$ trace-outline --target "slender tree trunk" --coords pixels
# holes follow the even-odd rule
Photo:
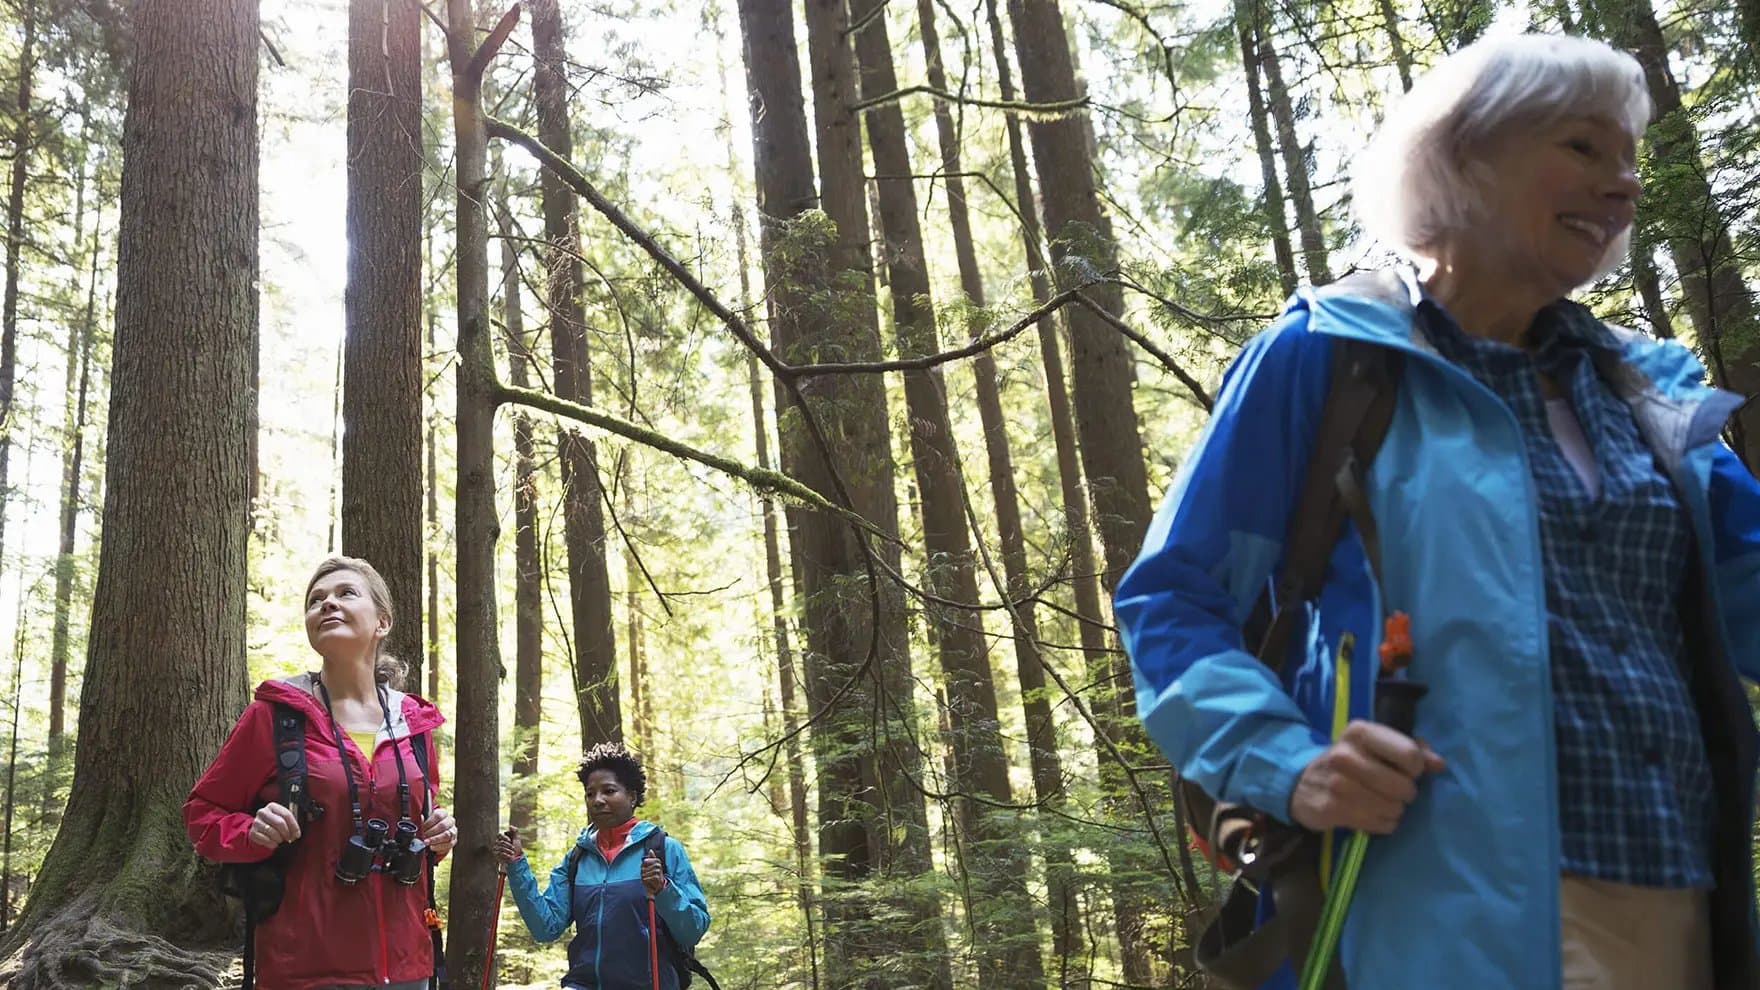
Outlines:
[[[427,664],[427,698],[439,705],[440,682],[439,580],[438,553],[431,545],[426,550],[427,633],[426,638]],[[429,540],[439,533],[439,512],[437,455],[439,420],[437,399],[429,414],[426,432],[426,515]],[[429,355],[435,353],[435,314],[431,308],[427,320],[426,344]]]
[[[1259,0],[1236,0],[1236,17],[1248,97],[1249,114],[1259,160],[1264,192],[1264,212],[1271,238],[1283,295],[1287,297],[1295,293],[1299,280],[1289,236],[1282,189],[1275,165],[1275,149],[1272,141],[1260,80],[1262,70],[1258,34],[1261,6]]]
[[[1653,247],[1644,236],[1642,230],[1635,230],[1632,238],[1631,255],[1634,282],[1644,306],[1645,315],[1653,334],[1660,339],[1671,339],[1676,336],[1660,284],[1660,278],[1653,255]]]
[[[423,558],[423,368],[421,345],[422,100],[419,43],[421,11],[406,0],[349,0],[347,194],[348,285],[345,294],[346,352],[343,393],[342,551],[369,560],[385,578],[398,614],[383,651],[410,666],[410,687],[421,684]]]
[[[448,52],[452,75],[455,140],[458,367],[456,384],[457,490],[455,505],[457,684],[455,736],[454,814],[465,840],[453,851],[449,908],[448,972],[455,986],[470,987],[483,983],[487,964],[489,919],[497,911],[494,858],[489,842],[499,829],[499,678],[501,670],[497,630],[495,552],[499,529],[495,500],[493,429],[496,384],[488,318],[487,139],[481,104],[482,74],[518,11],[516,6],[479,50],[476,40],[471,0],[447,0]]]
[[[516,651],[513,778],[509,824],[530,836],[536,823],[542,692],[542,569],[538,545],[537,480],[536,455],[531,416],[524,409],[513,412],[513,435],[515,450],[515,497]],[[504,322],[511,385],[522,388],[529,386],[528,366],[533,358],[525,335],[520,288],[519,254],[511,235],[511,225],[503,213],[500,224]]]
[[[58,819],[59,807],[56,797],[66,757],[65,715],[67,674],[70,649],[77,524],[80,513],[85,430],[101,258],[102,219],[94,219],[91,232],[87,293],[82,317],[66,352],[66,405],[63,418],[61,492],[58,553],[55,567],[54,612],[50,658],[51,664],[47,759],[41,807],[43,821],[51,823]],[[77,199],[75,227],[76,237],[83,235],[88,180],[82,163]],[[82,125],[82,135],[89,135],[89,126]]]
[[[1101,606],[1085,576],[1098,572],[1102,589],[1109,592],[1140,549],[1151,515],[1139,428],[1131,399],[1134,359],[1112,328],[1084,307],[1069,311],[1073,400],[1061,392],[1061,359],[1055,342],[1042,332],[1041,340],[1055,424],[1059,405],[1068,402],[1077,428],[1066,447],[1079,454],[1104,555],[1104,566],[1086,570],[1081,559],[1087,541],[1072,529],[1078,615],[1102,615]],[[1099,272],[1116,267],[1114,245],[1099,233],[1105,230],[1083,124],[1075,117],[1033,122],[1030,129],[1054,261],[1061,267],[1072,258],[1084,258]],[[1026,98],[1035,104],[1073,98],[1078,91],[1061,13],[1054,0],[1009,0]],[[1084,645],[1094,689],[1092,706],[1100,729],[1126,751],[1147,756],[1150,747],[1136,720],[1126,665],[1104,640],[1090,646],[1090,622],[1083,621]],[[1113,886],[1114,913],[1127,982],[1146,985],[1154,979],[1149,927],[1152,899],[1132,884],[1118,880]],[[1103,790],[1116,805],[1127,790],[1122,769],[1102,746],[1098,759]],[[1090,295],[1115,316],[1122,312],[1122,292],[1114,285],[1096,285]],[[1068,492],[1077,473],[1073,463],[1059,465],[1066,492],[1066,510],[1074,512],[1085,500],[1081,494]],[[1118,849],[1107,850],[1113,877],[1135,873],[1135,864]]]
[[[975,607],[979,598],[965,509],[965,487],[939,369],[904,373],[912,461],[923,533],[926,584],[940,599],[975,606],[970,611],[931,604],[926,609],[945,679],[953,746],[969,795],[957,805],[967,839],[966,867],[979,897],[971,922],[980,988],[1018,988],[1043,983],[1035,914],[1026,886],[1028,863],[1011,815],[992,806],[1013,804],[993,680],[981,622]],[[933,354],[940,350],[902,110],[892,101],[868,111],[865,127],[876,172],[880,220],[898,350],[903,357]],[[871,99],[898,89],[882,1],[852,0],[848,11],[860,27],[854,35],[862,98]]]
[[[183,978],[217,979],[211,963],[199,957],[167,959],[164,943],[127,948],[117,930],[147,933],[178,943],[227,938],[231,920],[207,871],[200,869],[179,823],[181,802],[246,702],[245,601],[250,475],[248,441],[256,426],[251,370],[257,341],[257,8],[255,0],[195,4],[141,0],[129,11],[135,44],[124,129],[116,313],[102,542],[81,700],[74,775],[67,811],[22,918],[0,950],[7,959],[29,935],[33,945],[11,985],[27,990],[54,984],[61,972],[86,973],[93,984],[120,983],[172,965]],[[142,621],[175,613],[180,621]]]
[[[988,460],[990,488],[996,515],[1006,594],[1017,603],[1010,611],[1013,646],[1027,730],[1027,741],[1036,803],[1043,809],[1060,809],[1065,801],[1062,767],[1039,645],[1034,603],[1026,599],[1031,585],[1004,408],[993,354],[987,350],[974,357],[972,368]],[[969,306],[980,313],[986,305],[985,290],[977,259],[964,186],[960,143],[951,111],[944,101],[935,101],[934,110],[951,227],[962,288]],[[1048,905],[1055,957],[1062,971],[1076,950],[1076,905],[1072,886],[1073,854],[1066,844],[1048,839],[1042,846],[1047,865]],[[934,0],[918,0],[917,10],[929,84],[936,89],[948,91],[936,25]],[[1069,973],[1060,971],[1056,984],[1067,987]],[[967,333],[974,337],[982,327],[973,319]],[[983,536],[974,528],[975,540]]]
[[[624,551],[626,625],[628,640],[632,729],[637,745],[652,753],[656,745],[655,723],[653,719],[651,684],[646,664],[648,659],[645,647],[645,624],[641,608],[641,587],[644,580],[640,561],[634,546],[626,541]],[[622,516],[626,526],[640,514],[640,483],[639,448],[631,445],[624,453],[622,461],[624,505]]]
[[[825,883],[825,970],[841,987],[948,986],[939,912],[931,897],[906,901],[880,932],[857,884],[873,879],[917,877],[930,869],[923,797],[914,791],[895,802],[880,791],[880,773],[894,786],[919,778],[916,754],[896,743],[912,736],[907,721],[864,727],[862,715],[870,710],[910,717],[909,655],[900,594],[891,582],[874,583],[868,553],[896,569],[899,551],[822,514],[790,508],[791,545],[804,606],[806,692],[810,716],[821,720],[812,737],[819,777],[819,847]],[[820,115],[831,118],[821,132],[820,152],[839,169],[840,179],[825,186],[832,219],[857,217],[829,235],[809,212],[817,200],[793,22],[789,0],[738,0],[747,71],[773,344],[786,361],[802,363],[833,355],[846,359],[874,358],[880,351],[869,280],[863,269],[867,238],[861,188],[859,138],[847,113],[837,120],[853,82],[846,52],[836,99],[814,99]],[[839,499],[839,475],[855,510],[885,532],[895,533],[897,518],[883,388],[874,378],[837,376],[785,391],[779,402],[783,469],[828,498]],[[832,38],[842,40],[833,12],[815,0],[808,12]],[[805,419],[817,421],[830,445],[817,446]],[[834,287],[857,296],[852,303],[828,297]],[[824,46],[812,60],[818,70]]]
[[[1702,343],[1723,359],[1712,363],[1719,384],[1750,397],[1760,394],[1760,343],[1756,343],[1753,298],[1730,239],[1728,218],[1723,214],[1708,183],[1695,126],[1683,106],[1680,88],[1668,65],[1668,45],[1648,0],[1598,0],[1586,6],[1615,44],[1632,52],[1643,66],[1657,118],[1649,131],[1648,171],[1652,177],[1642,211],[1650,229],[1638,240],[1661,241],[1669,252],[1679,276],[1682,299]],[[1736,417],[1737,448],[1751,471],[1760,468],[1760,411],[1751,404]]]
[[[934,870],[922,787],[922,755],[914,740],[917,733],[905,606],[901,590],[892,581],[881,579],[880,651],[874,666],[884,724],[863,771],[863,791],[872,795],[857,812],[865,827],[875,877],[886,887],[888,900],[913,926],[909,934],[922,938],[918,950],[895,960],[909,969],[908,980],[938,988],[952,985],[936,897],[909,890],[910,883]],[[881,352],[874,289],[874,271],[859,120],[848,110],[857,100],[856,66],[848,41],[850,21],[844,0],[806,0],[805,15],[823,208],[837,229],[831,251],[832,273],[841,292],[841,354],[877,358]],[[884,388],[880,379],[864,376],[847,384],[859,410],[845,422],[861,431],[850,435],[849,458],[840,465],[855,494],[858,512],[895,534],[898,514]],[[871,961],[898,944],[895,932],[870,929],[864,956]],[[898,573],[901,553],[891,542],[873,546],[888,570]],[[821,790],[821,823],[832,817]],[[865,650],[844,652],[843,657],[859,657]]]
[[[1269,106],[1283,160],[1286,181],[1295,212],[1304,265],[1310,284],[1321,285],[1331,281],[1324,232],[1312,198],[1308,157],[1298,134],[1293,105],[1284,79],[1271,25],[1257,17],[1255,26],[1259,44],[1259,64],[1265,74]]]
[[[22,274],[21,257],[25,237],[24,226],[26,183],[35,144],[33,98],[38,5],[34,0],[22,4],[20,31],[22,36],[13,106],[14,126],[6,217],[5,284],[0,301],[0,555],[4,549],[5,507],[12,500],[8,479],[12,431],[16,423],[14,400],[17,343],[18,301]]]
[[[1400,30],[1398,13],[1395,8],[1393,0],[1377,0],[1390,48],[1402,86],[1402,92],[1409,92],[1413,84],[1411,59]]]
[[[611,587],[608,571],[602,485],[594,443],[578,430],[565,430],[561,441],[565,512],[565,536],[569,560],[570,592],[577,659],[577,685],[583,744],[622,739]],[[590,407],[592,403],[591,369],[583,309],[577,198],[571,188],[549,169],[541,174],[545,231],[550,248],[546,262],[547,309],[551,323],[555,392],[561,397]],[[533,85],[540,141],[566,160],[572,158],[573,140],[567,112],[567,60],[559,0],[531,0],[532,28],[536,65]]]
[[[19,727],[23,705],[22,684],[25,632],[24,584],[21,576],[15,622],[15,645],[10,697],[12,714],[8,752],[4,815],[4,839],[0,846],[0,935],[9,928],[12,914],[12,859],[16,797]]]
[[[766,583],[769,592],[773,642],[777,663],[779,713],[787,771],[787,806],[795,855],[796,895],[806,932],[805,944],[812,990],[819,988],[818,941],[814,916],[812,835],[808,818],[806,777],[799,737],[795,656],[788,629],[789,606],[781,560],[780,535],[775,500],[767,495],[759,497],[764,531]],[[727,143],[728,169],[734,192],[730,218],[734,230],[742,312],[750,314],[755,309],[750,278],[751,268],[745,214],[739,203],[740,170],[732,138],[732,109],[729,105],[722,134]],[[761,367],[756,353],[746,352],[756,462],[762,471],[773,470]],[[731,91],[733,82],[722,58],[723,38],[718,26],[715,36],[719,75]]]

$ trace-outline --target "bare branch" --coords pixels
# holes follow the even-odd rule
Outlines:
[[[906,87],[852,104],[851,111],[860,113],[900,101],[906,96],[922,94],[947,103],[996,109],[1037,119],[1063,116],[1086,108],[1091,102],[1087,96],[1047,103],[1034,103],[1022,101],[989,99],[957,95],[928,85],[920,84]]]
[[[1076,300],[1152,355],[1190,390],[1197,402],[1208,412],[1213,408],[1213,400],[1200,383],[1180,366],[1175,359],[1129,325],[1089,298],[1078,291],[1075,295]]]
[[[700,450],[628,421],[538,390],[498,384],[494,394],[497,402],[521,405],[584,423],[683,459],[693,461],[741,480],[760,492],[792,500],[807,507],[833,514],[872,536],[889,541],[895,540],[859,514],[830,502],[810,488],[780,472],[751,467],[730,458]]]

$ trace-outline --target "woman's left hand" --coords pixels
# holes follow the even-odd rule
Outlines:
[[[422,839],[436,856],[444,856],[454,848],[458,835],[458,831],[455,819],[445,808],[435,807],[431,811],[424,822],[421,834]]]
[[[641,877],[643,885],[649,897],[655,896],[664,888],[666,881],[663,865],[658,855],[651,850],[645,856],[642,866]]]

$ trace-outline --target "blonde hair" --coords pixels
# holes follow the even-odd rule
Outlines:
[[[364,559],[339,555],[333,555],[321,561],[305,587],[308,600],[312,588],[326,576],[344,570],[359,574],[363,579],[379,617],[389,625],[395,625],[394,605],[387,583],[374,566]],[[382,652],[383,640],[375,647],[375,681],[401,691],[409,668],[402,660]]]
[[[1368,233],[1410,258],[1424,258],[1454,235],[1482,220],[1482,188],[1497,179],[1478,167],[1477,157],[1512,127],[1544,127],[1575,116],[1601,116],[1616,122],[1636,141],[1650,122],[1652,105],[1641,65],[1630,55],[1594,39],[1560,35],[1524,34],[1487,37],[1448,56],[1422,77],[1392,109],[1353,167],[1352,184],[1354,210]],[[1617,267],[1627,250],[1629,229],[1609,244],[1596,277]]]

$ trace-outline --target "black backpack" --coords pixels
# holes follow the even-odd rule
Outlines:
[[[661,939],[661,954],[676,973],[680,990],[688,990],[694,975],[701,975],[712,990],[721,990],[717,982],[705,965],[696,958],[694,951],[683,946],[673,937],[664,919],[656,915],[656,927]],[[564,858],[565,881],[567,885],[567,902],[573,911],[573,893],[575,872],[585,848],[577,843]],[[666,837],[664,829],[657,826],[642,840],[643,858],[652,852],[659,858],[664,872],[665,866],[664,848]]]
[[[219,869],[219,885],[222,895],[240,900],[245,918],[242,990],[254,990],[254,938],[256,925],[276,913],[285,893],[285,876],[297,842],[280,845],[269,858],[253,863],[225,863]],[[273,702],[273,732],[280,803],[292,810],[302,824],[315,820],[324,810],[311,801],[307,786],[308,773],[305,749],[305,715],[285,702]],[[434,988],[445,988],[443,937],[437,923],[429,924],[435,961]],[[427,732],[409,736],[412,752],[425,780],[430,780]],[[429,917],[437,919],[432,858],[426,864]]]

